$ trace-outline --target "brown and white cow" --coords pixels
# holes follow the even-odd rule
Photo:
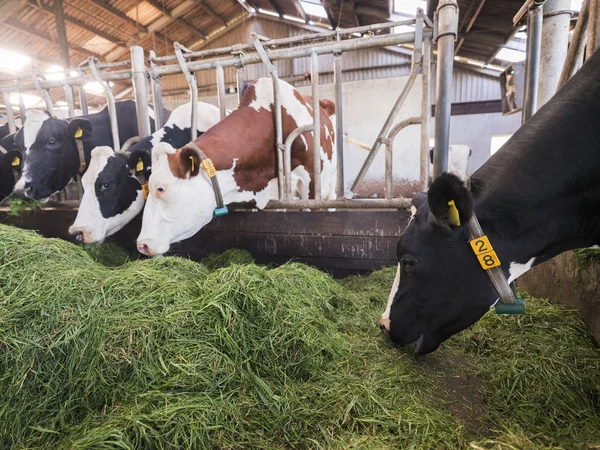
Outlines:
[[[273,109],[273,86],[270,78],[261,78],[248,87],[242,97],[238,109],[207,131],[194,142],[214,164],[224,203],[254,202],[259,209],[264,208],[271,199],[277,198],[277,166]],[[171,244],[190,237],[211,221],[217,204],[214,190],[207,173],[203,170],[198,152],[189,146],[175,150],[171,146],[159,144],[152,151],[152,174],[149,179],[149,196],[144,210],[142,228],[137,241],[138,251],[151,256],[167,253]],[[330,118],[335,112],[335,105],[329,100],[321,100],[321,110],[321,195],[323,199],[335,199],[337,169],[333,126]],[[313,154],[313,132],[306,132],[294,141],[292,148],[292,176],[293,196],[305,199],[315,196],[312,180]],[[283,133],[284,140],[296,127],[312,123],[311,98],[302,96],[293,86],[280,80]]]

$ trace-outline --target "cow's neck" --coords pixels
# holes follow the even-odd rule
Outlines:
[[[568,84],[523,127],[517,131],[511,140],[479,170],[471,177],[475,196],[475,210],[484,231],[489,236],[507,272],[511,262],[516,266],[511,275],[547,260],[567,250],[594,245],[600,243],[600,153],[596,147],[600,137],[600,128],[596,123],[600,113],[600,84],[595,81],[600,78],[599,54],[587,64],[575,83]]]

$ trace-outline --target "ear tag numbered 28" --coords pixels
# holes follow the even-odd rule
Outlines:
[[[485,235],[478,238],[469,241],[473,251],[477,257],[479,262],[481,266],[484,270],[488,270],[492,268],[502,265],[498,257],[490,243],[488,238]]]

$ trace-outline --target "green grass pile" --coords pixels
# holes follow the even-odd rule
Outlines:
[[[107,267],[117,267],[129,262],[132,258],[130,254],[124,248],[112,243],[104,243],[102,244],[95,243],[89,244],[82,245],[82,249],[95,261]]]
[[[294,263],[275,268],[254,265],[247,254],[235,251],[201,264],[173,257],[132,261],[113,268],[97,263],[84,249],[60,240],[41,238],[32,232],[0,226],[0,448],[39,449],[356,448],[532,448],[600,443],[599,356],[576,314],[533,299],[527,303],[531,315],[515,319],[490,315],[475,327],[451,340],[434,356],[417,359],[408,351],[394,350],[380,334],[377,324],[395,274],[393,269],[384,269],[366,277],[353,277],[339,282],[312,268]],[[456,379],[476,380],[464,398],[456,398]]]
[[[585,265],[591,264],[595,263],[600,262],[600,248],[596,247],[586,248],[578,249],[574,251],[576,257],[579,262]]]
[[[252,256],[248,251],[239,249],[230,249],[220,254],[209,255],[200,262],[210,270],[216,270],[216,269],[228,267],[235,264],[241,265],[246,264],[251,264],[255,261]]]

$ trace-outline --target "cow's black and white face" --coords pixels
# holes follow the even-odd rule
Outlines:
[[[134,171],[128,166],[128,155],[115,153],[109,146],[99,146],[92,151],[90,164],[88,169],[82,178],[84,193],[75,221],[68,231],[78,240],[85,243],[101,242],[107,237],[117,232],[142,211],[145,203],[140,182],[134,175]]]
[[[405,345],[416,342],[416,354],[422,355],[432,352],[446,339],[473,324],[487,312],[498,296],[486,273],[480,266],[470,247],[467,226],[473,210],[471,195],[456,176],[444,174],[433,183],[427,196],[419,193],[413,200],[413,217],[397,244],[398,272],[386,311],[382,317],[381,323],[388,331],[390,339],[396,344]],[[448,204],[449,200],[454,200],[460,216],[461,226],[449,225]]]
[[[81,133],[84,140],[91,132],[91,124],[87,119],[78,118],[67,121],[52,117],[47,111],[35,109],[27,110],[25,122],[15,137],[15,141],[23,153],[22,176],[15,186],[15,193],[18,197],[37,200],[44,199],[61,190],[70,182],[79,170],[79,160],[75,138],[78,129],[81,129]]]

